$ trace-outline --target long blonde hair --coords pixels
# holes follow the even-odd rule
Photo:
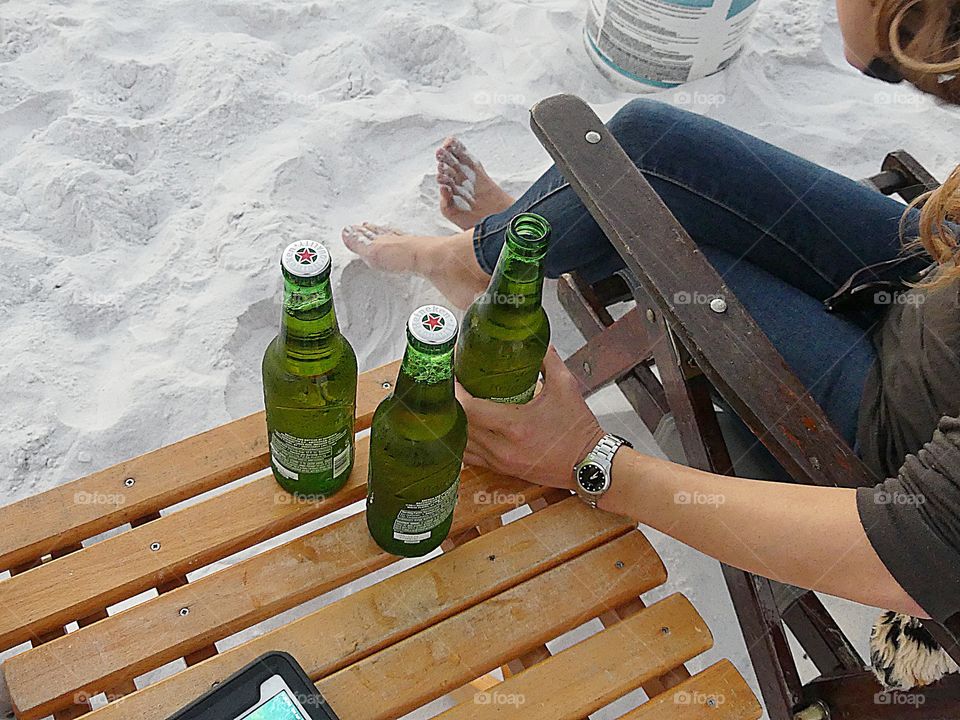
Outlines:
[[[877,39],[881,50],[895,61],[903,77],[923,90],[954,103],[960,103],[960,0],[876,0]]]
[[[947,223],[960,223],[960,166],[957,166],[943,184],[938,188],[919,197],[910,204],[910,209],[920,207],[918,237],[909,241],[907,245],[908,249],[923,248],[939,266],[936,272],[919,285],[923,287],[940,287],[956,281],[960,276],[960,263],[957,231]]]

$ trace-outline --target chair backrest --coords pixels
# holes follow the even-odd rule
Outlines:
[[[689,425],[681,435],[690,465],[722,472],[730,469],[730,461],[722,442],[708,394],[690,392],[693,365],[734,410],[796,482],[826,486],[860,487],[874,485],[877,480],[849,447],[777,351],[633,163],[588,105],[572,95],[558,95],[541,101],[531,111],[531,127],[564,176],[624,260],[638,308],[651,321],[641,343],[652,347],[665,390],[690,411],[678,421]],[[769,643],[781,644],[781,631],[774,627],[781,618],[757,618],[766,609],[755,588],[742,588],[745,600],[760,608],[753,619],[766,625],[759,636]],[[927,622],[926,627],[954,659],[960,660],[960,619],[946,627]],[[672,300],[693,288],[706,295],[723,299],[723,303],[679,304]],[[794,684],[788,667],[766,679],[772,685]],[[732,592],[743,582],[727,578]],[[672,353],[662,351],[670,343]],[[743,614],[740,623],[747,630]]]

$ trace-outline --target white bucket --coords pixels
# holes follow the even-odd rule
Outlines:
[[[589,4],[584,37],[588,53],[599,70],[618,86],[633,92],[668,88],[721,71],[737,57],[757,6],[757,0],[588,0]]]

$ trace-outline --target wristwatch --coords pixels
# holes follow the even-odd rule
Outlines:
[[[621,437],[611,434],[606,434],[578,465],[574,466],[574,482],[575,488],[580,498],[595,509],[600,499],[609,489],[611,485],[611,469],[614,456],[621,446],[633,447],[631,443]]]

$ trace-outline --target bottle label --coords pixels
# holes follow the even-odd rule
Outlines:
[[[331,435],[317,438],[302,438],[278,431],[272,432],[270,441],[271,457],[279,473],[293,481],[299,480],[301,475],[314,475],[332,472],[333,479],[337,479],[349,466],[351,457],[350,437],[347,428]]]
[[[456,502],[460,479],[459,475],[448,489],[436,496],[404,505],[400,511],[394,523],[393,530],[394,539],[405,543],[414,544],[429,539],[433,530],[447,519],[454,509]]]
[[[491,397],[489,400],[500,403],[513,404],[523,404],[529,401],[533,397],[537,385],[536,380],[531,387],[524,391],[516,395],[509,397]]]

